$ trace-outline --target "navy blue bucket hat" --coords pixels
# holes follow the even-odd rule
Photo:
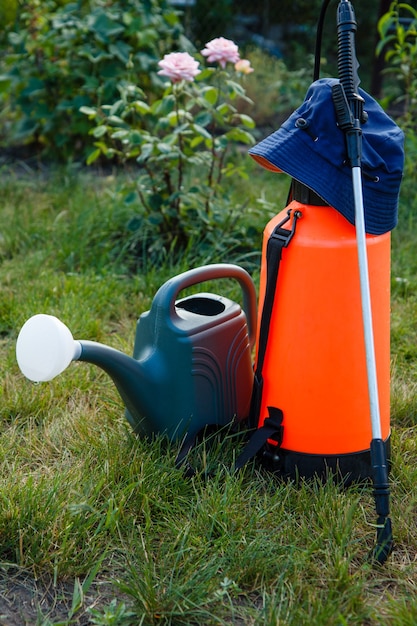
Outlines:
[[[249,150],[250,156],[267,169],[284,172],[311,189],[328,204],[340,212],[353,225],[355,211],[351,168],[348,161],[344,132],[338,127],[332,95],[332,85],[340,81],[333,78],[324,78],[314,82],[310,87],[303,103],[283,124],[279,129]],[[372,97],[360,89],[360,95],[365,99],[364,108],[369,118],[362,126],[362,155],[361,164],[366,233],[377,235],[390,231],[396,226],[398,217],[398,200],[404,162],[404,139],[403,132]]]

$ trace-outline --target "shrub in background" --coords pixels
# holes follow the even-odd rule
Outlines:
[[[192,240],[196,242],[204,234],[206,245],[209,241],[217,248],[235,219],[236,211],[230,204],[226,190],[222,184],[223,177],[246,176],[246,167],[238,167],[239,159],[226,160],[231,147],[253,143],[252,130],[255,124],[249,115],[239,112],[238,101],[248,101],[243,84],[245,76],[253,71],[249,61],[241,58],[236,44],[224,38],[217,38],[207,44],[198,60],[186,52],[170,53],[159,61],[159,74],[170,79],[161,97],[153,102],[134,84],[124,84],[117,101],[97,107],[82,107],[82,111],[95,123],[90,133],[95,137],[95,151],[90,155],[89,164],[102,155],[120,162],[135,164],[133,186],[125,192],[125,200],[137,206],[137,213],[130,223],[131,232],[143,235],[152,230],[154,250],[184,251]],[[213,66],[200,66],[204,55]]]
[[[417,117],[417,9],[408,4],[395,1],[391,5],[389,11],[379,20],[378,29],[380,39],[377,46],[377,54],[384,54],[388,66],[385,72],[392,80],[389,84],[389,93],[384,104],[401,104],[402,122],[406,128],[410,127],[415,130]]]
[[[0,87],[4,106],[8,106],[13,121],[9,136],[2,138],[3,145],[11,142],[16,144],[31,143],[56,159],[67,159],[85,153],[89,127],[85,116],[78,111],[82,105],[96,106],[115,98],[121,78],[127,76],[150,94],[161,83],[156,73],[158,59],[168,50],[191,45],[185,40],[177,13],[163,0],[122,0],[111,2],[96,0],[72,2],[57,2],[53,0],[30,0],[24,3],[14,22],[8,26],[1,61],[1,75]]]
[[[396,112],[398,124],[405,130],[405,143],[406,157],[402,189],[403,193],[408,194],[408,189],[415,189],[415,163],[417,155],[417,141],[416,137],[417,123],[417,9],[406,3],[402,3],[395,0],[391,5],[389,11],[382,16],[378,24],[378,30],[380,38],[376,50],[377,54],[383,54],[388,64],[384,72],[388,76],[386,95],[382,103],[385,108],[391,107],[392,112]],[[408,212],[415,214],[414,205],[408,206]]]

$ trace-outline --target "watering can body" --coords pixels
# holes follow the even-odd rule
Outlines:
[[[149,374],[148,378],[149,390],[139,412],[128,407],[126,414],[128,420],[136,431],[149,435],[165,432],[171,440],[182,438],[184,434],[195,435],[207,425],[223,426],[230,423],[232,419],[241,420],[249,414],[253,372],[251,349],[253,345],[256,320],[256,304],[254,288],[248,274],[236,266],[226,265],[218,265],[197,268],[170,279],[156,294],[150,310],[140,316],[137,325],[133,356]],[[236,302],[213,293],[200,293],[177,300],[177,296],[184,288],[203,281],[222,277],[237,278],[242,287],[246,312]]]

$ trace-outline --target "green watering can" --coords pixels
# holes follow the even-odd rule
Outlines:
[[[171,441],[194,437],[208,425],[222,426],[248,417],[253,381],[252,350],[255,342],[256,324],[256,296],[254,284],[249,274],[239,266],[230,264],[213,264],[192,269],[170,279],[157,291],[149,311],[142,314],[137,323],[133,358],[117,350],[97,342],[74,340],[70,331],[58,318],[40,313],[27,320],[20,331],[16,346],[17,361],[22,372],[28,379],[37,382],[50,380],[63,371],[74,360],[89,362],[98,366],[108,373],[114,382],[126,408],[126,416],[135,431],[144,435],[166,434]],[[202,282],[232,277],[238,281],[242,289],[243,309],[233,300],[211,293],[200,293],[177,299],[181,291]]]

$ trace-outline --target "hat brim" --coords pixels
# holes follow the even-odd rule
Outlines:
[[[337,79],[322,79],[311,86],[305,101],[280,128],[249,150],[250,156],[263,167],[272,172],[283,172],[310,188],[328,204],[336,209],[351,223],[355,224],[355,204],[351,169],[347,157],[345,133],[338,127],[330,89]],[[403,157],[403,133],[387,115],[376,101],[360,89],[365,101],[365,109],[369,115],[369,121],[363,126],[362,141],[362,194],[365,216],[365,232],[378,235],[393,229],[397,222],[399,187],[402,175]],[[314,130],[320,129],[318,136],[312,139],[311,133],[301,129],[295,122],[302,117],[313,119]]]
[[[278,173],[283,173],[283,171],[274,165],[264,157],[259,155],[250,153],[250,156],[259,164],[264,168],[270,171]]]

